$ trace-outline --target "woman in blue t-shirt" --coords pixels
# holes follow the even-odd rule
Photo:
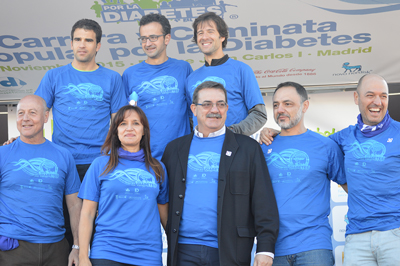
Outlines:
[[[147,265],[162,266],[162,241],[160,219],[164,229],[167,221],[168,201],[168,178],[163,164],[152,157],[150,147],[150,131],[148,121],[144,113],[139,107],[127,105],[121,108],[116,114],[112,121],[106,140],[102,147],[102,156],[94,160],[84,178],[78,196],[83,199],[83,203],[79,227],[79,241],[80,245],[79,262],[80,266],[93,265]],[[95,232],[90,252],[90,261],[88,254],[89,243],[93,228],[93,221],[96,217]]]

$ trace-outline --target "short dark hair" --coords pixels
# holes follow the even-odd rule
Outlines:
[[[302,103],[307,100],[308,100],[308,94],[306,90],[303,86],[298,83],[288,81],[290,82],[284,82],[279,84],[275,90],[274,92],[274,96],[275,94],[280,88],[285,87],[294,87],[299,95]]]
[[[139,23],[140,27],[148,24],[154,22],[161,24],[163,34],[166,35],[171,33],[171,26],[168,19],[164,16],[160,14],[156,13],[150,13],[152,14],[148,14],[142,17]]]
[[[96,44],[101,42],[102,32],[101,26],[95,21],[90,19],[81,19],[74,24],[71,31],[71,41],[73,41],[75,29],[81,29],[90,30],[94,31],[94,32],[96,36]]]
[[[192,27],[193,25],[194,35],[192,41],[197,44],[197,30],[198,26],[204,24],[202,23],[213,21],[216,25],[218,32],[221,37],[225,37],[225,39],[222,43],[222,47],[223,49],[226,47],[228,38],[228,27],[224,20],[213,12],[208,12],[201,15],[194,20]]]
[[[227,92],[223,85],[220,83],[212,81],[204,81],[196,87],[193,94],[192,101],[193,104],[197,104],[198,102],[198,97],[199,91],[201,91],[203,89],[218,89],[224,92],[225,98],[225,102],[228,103],[227,96]]]

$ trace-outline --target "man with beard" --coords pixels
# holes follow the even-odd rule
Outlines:
[[[273,108],[275,121],[281,128],[280,134],[276,136],[271,145],[261,145],[267,163],[277,202],[279,212],[280,228],[275,250],[274,266],[316,265],[323,266],[330,266],[334,265],[331,240],[332,230],[329,224],[328,216],[330,212],[330,179],[342,185],[346,182],[343,167],[343,156],[337,144],[328,138],[307,129],[304,124],[304,116],[309,106],[308,96],[304,87],[297,83],[291,82],[286,82],[278,85],[273,95]]]

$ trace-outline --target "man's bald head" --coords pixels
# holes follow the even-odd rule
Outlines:
[[[359,93],[362,88],[363,88],[363,84],[367,84],[370,81],[380,81],[386,84],[387,89],[388,88],[386,80],[381,76],[377,74],[366,74],[359,79],[357,87],[357,92]]]
[[[357,88],[357,90],[354,94],[354,101],[359,107],[360,112],[363,122],[368,125],[372,126],[376,125],[381,122],[387,113],[389,92],[387,83],[384,78],[379,75],[375,74],[367,74],[360,78]]]
[[[44,123],[46,123],[48,119],[49,113],[46,103],[42,97],[34,95],[28,95],[21,99],[17,106],[17,127],[20,133],[20,137],[23,142],[31,144],[39,144],[44,142],[43,131]]]
[[[41,106],[43,111],[44,112],[48,111],[47,105],[45,101],[42,97],[35,95],[28,95],[24,97],[19,101],[19,102],[17,106],[17,111],[22,101],[23,104],[25,101],[29,101],[36,102],[38,105],[38,107]]]

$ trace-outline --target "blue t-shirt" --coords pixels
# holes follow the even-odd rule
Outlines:
[[[192,244],[209,246],[218,249],[217,219],[218,183],[218,178],[220,158],[222,148],[225,137],[225,134],[216,137],[200,138],[194,135],[191,143],[188,161],[186,189],[179,234],[179,238],[178,242],[182,244]]]
[[[293,136],[277,136],[270,146],[262,145],[262,149],[266,159],[278,206],[280,227],[275,249],[275,256],[284,256],[317,249],[327,249],[332,250],[331,236],[332,230],[329,224],[328,216],[330,212],[330,179],[342,185],[346,182],[343,164],[343,156],[337,144],[333,141],[317,133],[307,130],[304,134]]]
[[[346,229],[346,235],[360,233],[373,230],[384,231],[400,227],[400,123],[391,119],[389,128],[376,136],[368,138],[363,136],[360,131],[358,125],[348,127],[330,136],[335,141],[338,143],[344,154],[345,158],[345,169],[348,187],[348,203],[349,209],[347,214],[349,222]]]
[[[226,126],[239,123],[248,116],[248,111],[256,105],[264,103],[257,81],[252,69],[247,64],[230,58],[224,64],[216,66],[203,66],[196,70],[188,77],[186,89],[187,91],[187,101],[192,104],[192,99],[193,93],[196,87],[205,81],[214,81],[223,84],[227,91],[227,95],[229,108],[227,113]],[[194,126],[198,125],[196,117],[193,117]]]
[[[64,237],[63,196],[79,192],[80,181],[73,158],[69,151],[47,140],[43,143],[34,145],[25,143],[18,138],[12,144],[0,147],[0,235],[33,243],[53,243],[61,241]]]
[[[102,156],[95,159],[89,168],[82,183],[78,196],[83,199],[98,202],[98,216],[95,221],[96,229],[90,255],[91,259],[107,259],[118,262],[136,265],[150,265],[158,266],[162,265],[162,239],[159,213],[157,204],[167,204],[169,195],[168,178],[164,166],[165,178],[163,183],[158,183],[152,169],[147,170],[144,162],[132,161],[120,158],[117,167],[111,172],[106,175],[101,175],[109,159],[109,156]]]
[[[69,150],[72,154],[75,160],[76,164],[90,164],[96,157],[100,156],[100,149],[104,142],[108,132],[111,114],[116,112],[123,106],[127,104],[127,100],[124,93],[121,76],[116,72],[100,66],[97,70],[88,72],[76,70],[71,64],[65,66],[49,70],[45,75],[35,93],[46,101],[48,108],[53,107],[53,132],[52,141]]]
[[[193,70],[188,62],[169,58],[167,61],[159,65],[152,65],[148,64],[144,61],[125,70],[122,77],[127,97],[134,91],[139,95],[138,105],[145,113],[149,121],[151,136],[151,149],[153,158],[160,160],[167,144],[171,141],[177,138],[190,133],[189,115],[191,111],[186,101],[185,89],[186,79]]]

